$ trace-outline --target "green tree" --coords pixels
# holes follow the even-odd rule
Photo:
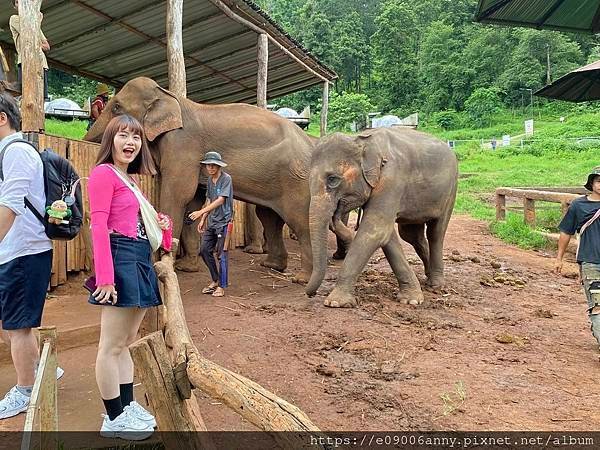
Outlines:
[[[468,98],[465,103],[465,109],[476,126],[482,127],[491,124],[491,117],[501,111],[502,103],[495,88],[478,88]]]
[[[368,113],[374,111],[374,106],[366,94],[344,92],[341,94],[333,93],[330,100],[329,115],[329,120],[333,129],[346,131],[350,130],[350,125],[354,122],[360,124],[364,124]]]
[[[378,28],[372,38],[372,43],[374,59],[374,79],[373,94],[381,108],[386,111],[396,108],[409,113],[418,93],[418,84],[417,75],[418,71],[416,49],[417,43],[416,39],[417,33],[415,13],[401,0],[387,0],[382,5],[381,10],[375,21]]]

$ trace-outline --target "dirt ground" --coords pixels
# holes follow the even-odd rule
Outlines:
[[[206,273],[179,275],[189,327],[198,346],[208,358],[255,381],[302,409],[322,430],[600,430],[596,373],[599,368],[598,351],[589,330],[584,296],[575,278],[576,264],[566,264],[567,277],[552,275],[553,254],[525,251],[508,245],[491,236],[485,224],[460,215],[453,217],[445,245],[447,287],[443,294],[425,293],[425,303],[417,307],[399,304],[393,300],[398,286],[381,251],[373,256],[356,289],[361,302],[357,309],[330,309],[322,306],[323,296],[332,289],[340,262],[333,263],[317,298],[308,299],[300,286],[258,265],[261,257],[233,251],[230,259],[232,285],[225,298],[217,299],[199,294],[208,279]],[[61,362],[68,370],[59,393],[62,429],[97,429],[101,410],[93,379],[94,347],[66,351]],[[213,399],[202,398],[201,404],[207,425],[211,430],[249,430],[253,427]],[[290,273],[300,267],[297,243],[289,241]],[[10,388],[10,366],[0,365],[0,389]],[[420,279],[424,272],[411,247],[405,249]],[[0,429],[19,429],[24,415],[1,423]],[[56,300],[77,302],[86,310],[82,294]]]

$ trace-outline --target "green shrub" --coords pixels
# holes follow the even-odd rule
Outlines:
[[[368,113],[374,111],[375,108],[368,96],[364,94],[344,92],[340,94],[333,93],[330,100],[329,115],[330,123],[333,129],[344,131],[349,131],[351,123],[355,122],[364,124]]]

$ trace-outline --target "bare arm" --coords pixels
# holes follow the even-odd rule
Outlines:
[[[569,243],[572,236],[566,233],[562,232],[561,231],[558,243],[558,249],[556,261],[555,265],[555,269],[554,269],[557,274],[561,273],[563,262],[563,258]]]
[[[199,211],[192,212],[189,216],[192,220],[196,220],[198,218],[206,215],[212,211],[225,203],[225,197],[221,196],[211,202],[207,204]]]
[[[0,206],[0,243],[3,240],[10,230],[16,218],[16,214],[10,209],[4,206]]]

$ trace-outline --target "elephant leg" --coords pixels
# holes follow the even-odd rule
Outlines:
[[[346,257],[348,248],[352,240],[352,238],[348,236],[341,236],[336,232],[336,241],[337,249],[333,256],[333,260],[342,260]],[[343,225],[347,227],[350,213],[348,212],[341,217],[341,221]]]
[[[443,244],[449,221],[450,215],[449,213],[447,217],[438,219],[428,222],[426,229],[430,252],[430,268],[427,282],[428,286],[434,289],[441,289],[444,285],[444,273],[443,250]]]
[[[296,233],[295,232],[300,249],[301,259],[301,269],[292,279],[293,283],[303,284],[307,284],[312,272],[312,266],[313,262],[312,257],[312,251],[309,231],[304,227],[296,226],[297,229],[302,231]]]
[[[248,203],[246,205],[246,236],[249,240],[248,245],[244,248],[244,252],[252,254],[260,254],[264,253],[264,230],[262,225],[256,214],[256,205]]]
[[[180,271],[187,272],[198,272],[200,267],[198,255],[200,240],[200,235],[197,230],[198,219],[191,224],[187,225],[183,225],[181,236],[182,257],[177,260],[175,264],[175,268]],[[206,194],[206,189],[199,185],[193,200],[186,206],[186,212],[200,210],[205,202]]]
[[[348,252],[341,269],[336,286],[324,301],[325,306],[334,307],[354,307],[358,304],[354,294],[354,286],[358,277],[374,252],[388,241],[392,232],[394,232],[394,227],[395,217],[390,217],[388,214],[372,211],[365,212],[361,225]]]
[[[266,258],[260,265],[279,271],[284,271],[287,267],[288,254],[283,241],[283,228],[284,222],[278,214],[270,208],[263,207],[256,205],[256,211],[257,215],[261,222],[264,229],[266,249],[268,254]]]
[[[397,299],[406,304],[417,305],[423,303],[423,294],[418,280],[414,272],[410,266],[406,258],[397,232],[392,232],[389,241],[383,247],[383,251],[398,281],[400,290]]]
[[[430,256],[429,245],[425,236],[425,224],[398,224],[398,230],[401,238],[405,241],[412,245],[420,259],[422,260],[424,267],[426,276],[429,278],[430,262]]]

